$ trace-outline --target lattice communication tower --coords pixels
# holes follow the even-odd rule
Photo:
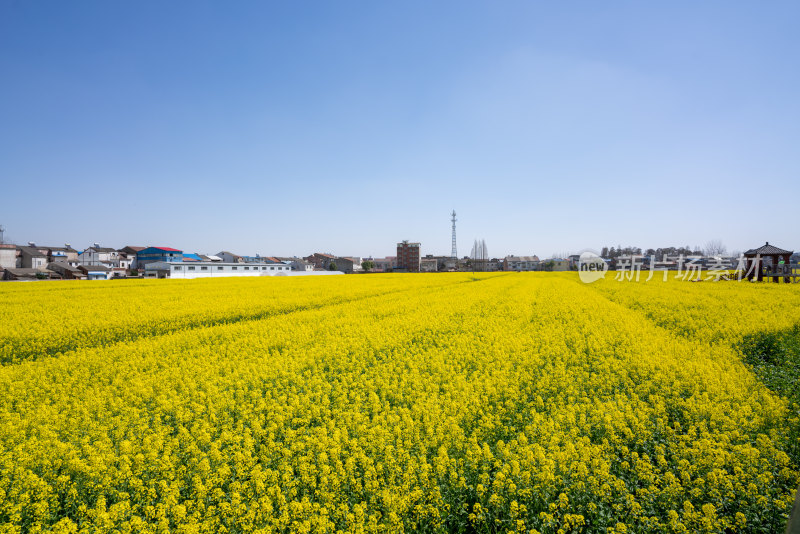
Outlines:
[[[452,243],[451,256],[453,259],[457,259],[456,231],[456,212],[453,210],[451,214],[452,228]]]

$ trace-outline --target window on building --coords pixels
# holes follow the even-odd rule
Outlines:
[[[233,265],[232,270],[238,270],[238,267],[234,266]]]
[[[208,270],[208,267],[206,266],[201,266],[201,270]]]
[[[249,270],[250,268],[246,266],[245,265],[244,270]]]
[[[217,270],[222,271],[224,268],[221,266],[217,266]]]
[[[175,270],[182,270],[182,266],[175,266]]]
[[[275,267],[270,267],[270,270],[275,270]]]
[[[195,266],[190,266],[189,265],[188,270],[195,270]]]

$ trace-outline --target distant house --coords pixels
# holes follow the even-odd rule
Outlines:
[[[553,271],[570,271],[570,260],[561,258],[553,258],[545,261],[547,262],[544,263],[553,264],[548,268]]]
[[[121,254],[125,254],[129,257],[135,257],[137,253],[143,250],[148,247],[140,246],[125,246],[117,251]]]
[[[79,255],[79,264],[88,266],[97,265],[102,265],[111,268],[119,265],[119,252],[115,249],[107,247],[100,247],[99,244],[94,244],[93,246],[86,249]]]
[[[120,266],[122,267],[124,262],[128,270],[138,269],[137,260],[137,256],[138,252],[145,249],[147,247],[137,246],[126,246],[118,250],[120,261]],[[123,263],[123,259],[125,260]]]
[[[78,252],[68,244],[66,244],[62,247],[48,247],[46,252],[48,260],[51,263],[56,262],[69,264],[74,267],[78,265]]]
[[[574,254],[569,256],[568,255],[569,267],[572,270],[578,270],[580,261],[580,255],[578,254]]]
[[[315,269],[325,270],[329,270],[331,262],[335,262],[335,256],[331,254],[325,253],[314,253],[309,256],[302,258],[306,261],[312,264]]]
[[[133,267],[131,267],[135,260],[135,257],[131,258],[126,255],[120,253],[116,261],[112,261],[112,267],[120,270],[126,273]]]
[[[240,256],[240,263],[279,263],[280,261],[275,258],[271,257],[262,256],[258,254],[254,256],[250,256],[246,255],[244,256]]]
[[[3,271],[3,275],[2,279],[8,281],[29,281],[41,279],[48,279],[52,277],[53,273],[45,268],[7,268]]]
[[[35,248],[28,246],[20,246],[16,248],[19,252],[19,262],[18,267],[24,269],[44,269],[47,263],[47,255]]]
[[[17,268],[16,258],[17,248],[14,244],[0,244],[0,271],[9,268]]]
[[[361,264],[361,257],[336,257],[332,263],[335,263],[337,271],[340,271],[349,274],[363,270]]]
[[[540,262],[539,257],[535,255],[533,256],[506,256],[503,261],[503,270],[508,271],[532,271],[539,270]]]
[[[63,279],[67,280],[70,279],[86,279],[86,274],[77,267],[72,266],[68,263],[59,261],[57,262],[52,262],[47,265],[47,269],[59,275]]]
[[[293,260],[289,264],[293,271],[310,272],[314,271],[314,265],[304,260],[298,258]]]
[[[48,258],[49,251],[49,247],[36,245],[34,242],[29,242],[27,246],[28,248],[33,249],[44,255]],[[19,258],[20,255],[18,253],[18,262],[20,261]]]
[[[393,270],[396,266],[397,257],[391,257],[375,258],[371,260],[375,265],[374,272],[388,272]]]
[[[177,249],[168,247],[148,247],[138,252],[136,258],[136,269],[144,269],[149,263],[160,262],[182,262],[183,252]]]
[[[215,255],[220,258],[222,262],[227,263],[245,263],[244,257],[232,253],[228,251],[221,251]]]
[[[185,262],[198,262],[203,261],[203,259],[200,255],[192,253],[183,253],[183,256],[182,261]]]
[[[459,267],[459,262],[458,258],[448,257],[444,257],[440,262],[440,270],[447,271],[458,271]]]
[[[458,260],[449,256],[425,255],[422,261],[427,260],[435,259],[437,264],[436,269],[438,271],[453,271],[457,270]],[[431,269],[428,265],[427,269]]]
[[[102,265],[96,264],[98,265],[80,265],[78,268],[85,276],[87,280],[109,280],[113,275],[112,268]]]
[[[305,260],[296,256],[289,257],[287,256],[275,256],[271,259],[278,261],[287,265],[292,268],[292,271],[306,272],[310,272],[314,270],[314,266]]]
[[[346,274],[350,274],[354,273],[355,265],[352,259],[345,257],[336,257],[331,263],[336,265],[336,270],[342,272]]]
[[[145,278],[171,278],[188,279],[214,277],[268,276],[283,275],[288,275],[291,270],[290,266],[282,263],[254,263],[204,262],[155,262],[145,265]]]
[[[420,261],[420,272],[438,272],[438,260],[435,258],[422,258]]]
[[[486,262],[486,271],[494,272],[495,271],[499,271],[503,270],[503,260],[496,258],[492,258]]]

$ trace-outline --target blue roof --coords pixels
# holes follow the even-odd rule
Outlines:
[[[177,249],[165,247],[149,247],[137,252],[137,255],[140,254],[169,253],[174,254],[182,254],[182,251]]]

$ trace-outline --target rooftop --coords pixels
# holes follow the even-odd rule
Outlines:
[[[147,249],[141,249],[144,250],[150,249],[168,252],[171,252],[182,253],[182,251],[178,249],[167,247],[157,247],[153,246],[155,247],[147,247]]]
[[[66,263],[60,262],[52,262],[47,264],[47,268],[52,270],[59,269],[76,273],[80,272],[80,269],[72,266]]]
[[[766,242],[765,245],[758,248],[749,250],[744,253],[746,255],[759,255],[763,256],[768,255],[780,255],[791,254],[794,252],[778,248],[768,243],[770,242]]]
[[[4,270],[12,274],[16,277],[35,277],[40,274],[47,274],[50,272],[46,269],[24,268],[7,268]]]
[[[44,257],[45,255],[35,248],[26,246],[22,246],[18,247],[20,251],[33,257]]]
[[[199,266],[209,266],[220,267],[225,266],[240,267],[244,269],[248,269],[254,267],[283,265],[283,262],[271,262],[249,263],[211,261],[193,261],[195,262],[190,262],[192,267]],[[181,271],[184,263],[178,262],[153,262],[147,264],[144,268],[147,270],[165,270],[169,268],[175,269],[180,267]]]
[[[541,260],[537,257],[539,256],[507,256],[506,259],[513,262],[514,261],[518,262],[522,261],[529,262],[537,262]]]
[[[81,271],[90,272],[107,272],[112,270],[111,268],[101,265],[81,265],[78,267]]]

